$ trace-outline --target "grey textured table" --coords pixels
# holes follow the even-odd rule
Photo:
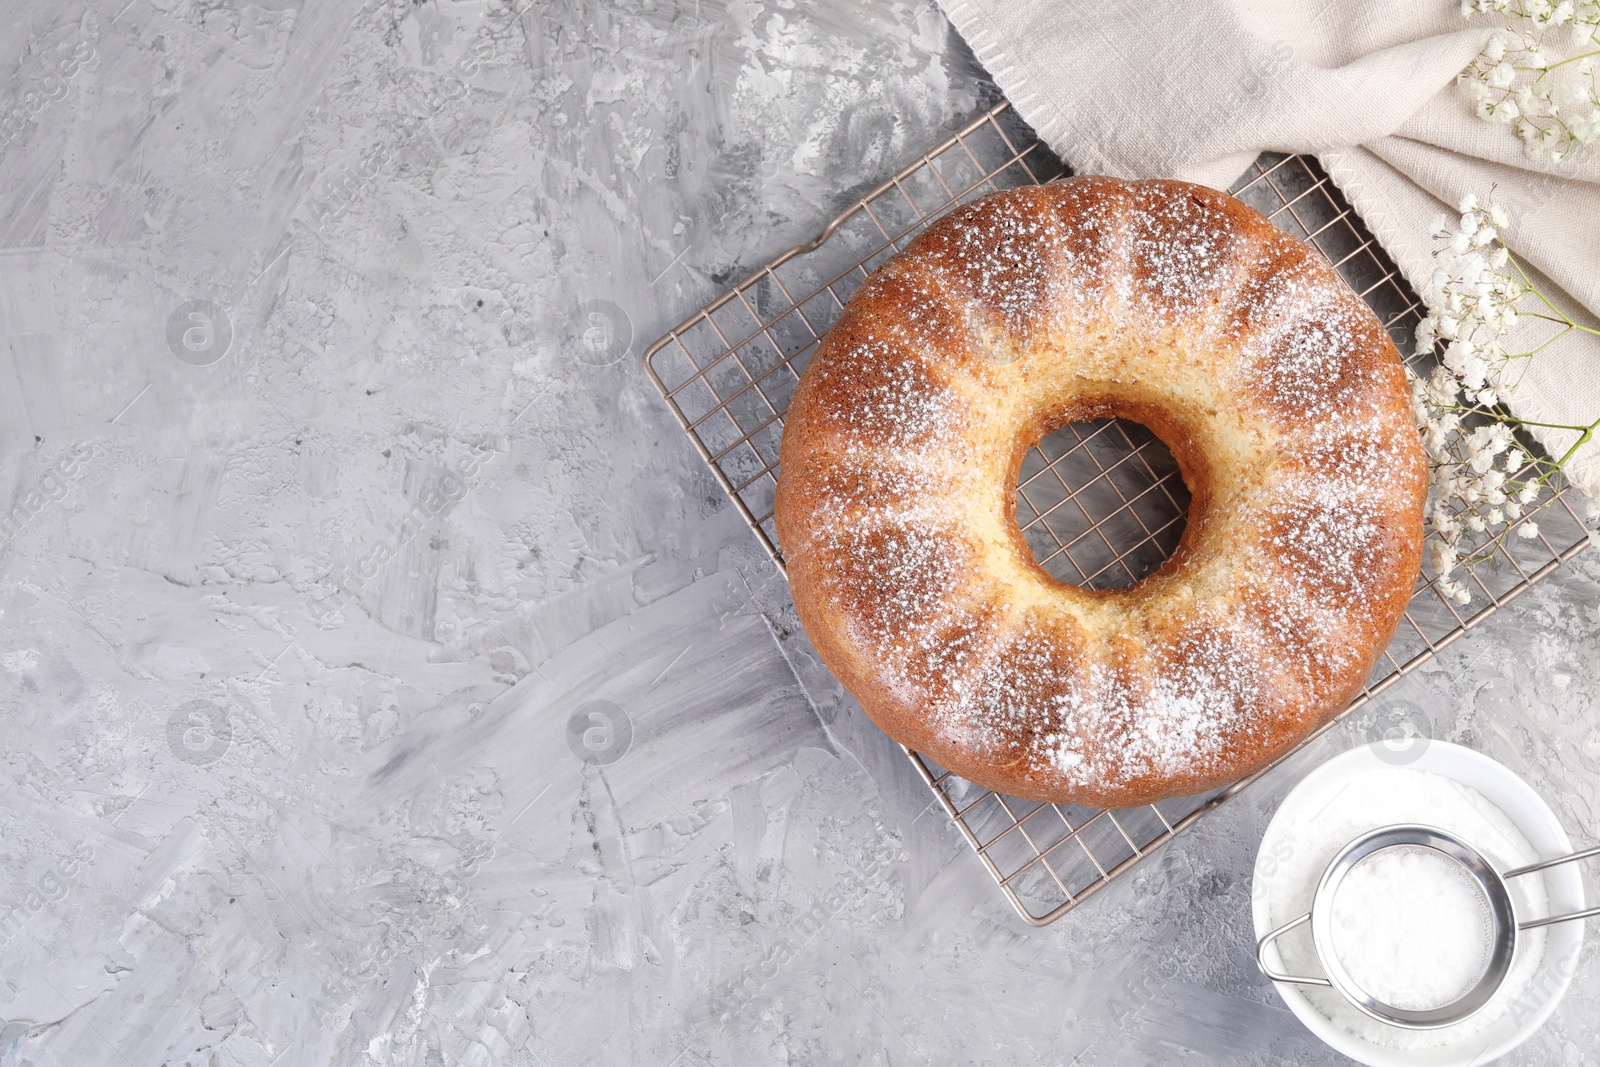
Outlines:
[[[903,760],[815,662],[778,579],[650,388],[637,358],[649,340],[996,98],[934,5],[664,0],[629,4],[108,0],[83,7],[25,0],[0,16],[0,476],[11,510],[0,530],[0,871],[0,1064],[939,1064],[1341,1063],[1298,1025],[1250,962],[1249,877],[1256,839],[1284,791],[1316,760],[1360,740],[1371,717],[1349,723],[1080,910],[1043,931],[1019,923]],[[1435,734],[1489,752],[1530,778],[1580,839],[1600,823],[1600,560],[1585,556],[1392,692],[1426,710]],[[1556,1019],[1511,1062],[1586,1064],[1600,1040],[1600,971],[1590,950]]]

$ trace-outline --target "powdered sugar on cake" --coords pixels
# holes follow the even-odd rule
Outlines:
[[[934,756],[1050,792],[1105,800],[1160,791],[1162,782],[1221,783],[1319,723],[1361,678],[1409,591],[1392,577],[1397,545],[1410,552],[1410,490],[1391,492],[1391,482],[1421,485],[1397,365],[1373,317],[1324,265],[1213,194],[1170,183],[1137,185],[1090,179],[989,197],[935,227],[863,288],[871,311],[845,319],[852,342],[807,371],[850,403],[806,412],[825,462],[809,468],[803,541],[785,542],[794,570],[815,576],[851,650],[873,669],[863,704],[871,713],[914,717]],[[1058,346],[1073,347],[1086,329],[1141,354],[1152,344],[1192,346],[1218,366],[1198,401],[1238,439],[1240,474],[1225,474],[1204,518],[1192,514],[1187,567],[1110,596],[1076,596],[1006,562],[1017,549],[985,516],[1001,459],[975,457],[971,444],[993,416],[984,399],[1053,372]],[[1126,369],[1129,382],[1151,377],[1144,363]],[[1193,378],[1200,363],[1178,361],[1178,373]]]
[[[1133,278],[1141,310],[1170,323],[1194,315],[1208,298],[1233,283],[1232,259],[1237,254],[1241,237],[1231,216],[1215,204],[1192,197],[1174,196],[1148,187],[1139,189],[1135,204],[1141,212],[1133,241]]]

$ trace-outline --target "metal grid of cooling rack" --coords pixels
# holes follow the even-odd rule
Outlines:
[[[772,515],[783,415],[803,367],[858,285],[931,221],[961,203],[998,189],[1050,181],[1066,170],[1007,104],[1000,104],[850,206],[810,242],[782,254],[664,336],[645,353],[646,370],[713,473],[781,569]],[[1089,587],[1126,586],[1158,567],[1179,543],[1189,496],[1170,453],[1147,429],[1117,419],[1071,425],[1043,440],[1025,459],[1018,486],[1018,521],[1038,561],[1059,579]],[[1037,927],[1059,918],[1270,768],[1211,793],[1113,811],[1023,800],[977,787],[908,750],[917,771],[1022,919]],[[1545,492],[1523,521],[1538,517],[1538,536],[1502,538],[1488,563],[1469,572],[1474,602],[1465,609],[1436,590],[1436,577],[1421,575],[1403,624],[1349,715],[1585,547],[1586,531],[1564,488]],[[1285,230],[1314,244],[1373,308],[1404,352],[1420,313],[1416,297],[1314,159],[1268,153],[1230,190]],[[1432,352],[1411,357],[1425,371]]]

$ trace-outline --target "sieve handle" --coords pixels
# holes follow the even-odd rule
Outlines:
[[[1600,856],[1600,845],[1554,859],[1540,862],[1505,872],[1502,877],[1511,878],[1576,861]],[[1527,929],[1600,916],[1600,906],[1557,916],[1552,916],[1519,923],[1517,929]]]
[[[1276,971],[1265,961],[1264,954],[1268,944],[1290,930],[1310,921],[1312,917],[1309,912],[1268,933],[1258,941],[1256,957],[1259,969],[1274,982],[1319,986],[1332,988],[1332,982],[1324,977],[1298,977]]]

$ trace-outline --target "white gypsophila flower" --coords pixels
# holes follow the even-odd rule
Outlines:
[[[1457,84],[1481,119],[1510,126],[1530,157],[1557,163],[1575,149],[1600,140],[1600,83],[1596,83],[1596,58],[1600,56],[1600,0],[1516,0],[1471,0],[1462,3],[1462,15],[1497,14],[1508,24],[1492,36],[1478,56],[1458,77]]]
[[[1461,605],[1472,600],[1466,583],[1453,576],[1491,558],[1513,526],[1523,538],[1536,538],[1540,527],[1528,516],[1538,509],[1541,491],[1562,474],[1561,464],[1517,439],[1513,427],[1522,424],[1499,405],[1510,380],[1506,372],[1518,361],[1532,358],[1570,330],[1595,332],[1564,315],[1535,288],[1503,242],[1502,233],[1512,220],[1503,206],[1468,193],[1459,203],[1457,217],[1438,215],[1429,226],[1439,246],[1425,301],[1429,312],[1415,327],[1418,350],[1434,352],[1439,361],[1425,380],[1407,369],[1412,404],[1429,462],[1431,536],[1428,557],[1438,594]],[[1534,315],[1563,328],[1530,351],[1508,352],[1505,343],[1507,332],[1521,320],[1515,306],[1527,296],[1538,309]],[[1588,523],[1600,519],[1600,484],[1585,500]],[[1549,426],[1578,433],[1580,445],[1600,430],[1599,418],[1589,426]]]

